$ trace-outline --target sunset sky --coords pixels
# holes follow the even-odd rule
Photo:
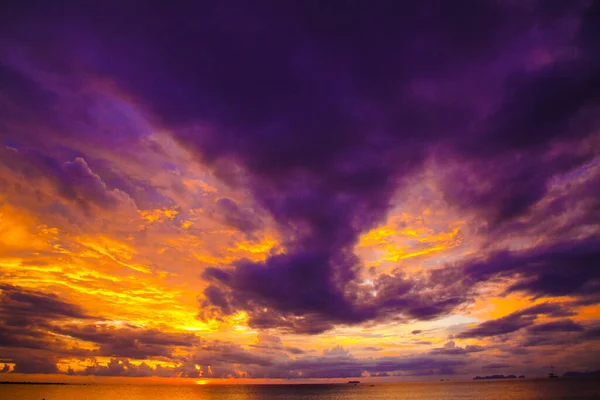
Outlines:
[[[591,1],[311,1],[10,1],[0,7],[0,380],[115,381],[184,383],[343,380],[350,377],[377,381],[458,379],[497,374],[545,376],[553,364],[559,373],[600,369],[600,28],[600,5]]]

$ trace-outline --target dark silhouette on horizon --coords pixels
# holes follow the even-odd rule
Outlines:
[[[508,376],[502,375],[491,375],[487,376],[477,376],[472,379],[475,380],[484,380],[503,379],[515,379],[518,377],[515,375],[506,375]]]

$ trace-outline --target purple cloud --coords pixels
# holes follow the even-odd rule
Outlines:
[[[121,202],[127,198],[126,194],[117,189],[109,189],[101,177],[92,170],[84,158],[78,157],[62,163],[58,160],[37,150],[30,150],[26,149],[14,150],[0,149],[0,152],[3,156],[0,162],[10,169],[13,174],[21,180],[29,181],[36,185],[43,186],[44,183],[49,183],[54,189],[56,193],[46,193],[47,196],[58,196],[66,201],[82,208],[87,211],[92,206],[108,209],[114,208]],[[38,193],[38,197],[42,197],[42,193]]]
[[[25,328],[44,321],[61,320],[72,318],[85,319],[91,317],[79,306],[62,300],[56,295],[37,292],[9,285],[0,285],[0,314],[3,326],[8,326]]]
[[[529,329],[529,332],[535,334],[539,333],[554,332],[580,332],[584,330],[583,326],[569,319],[564,319],[546,323],[537,324]]]
[[[216,200],[218,218],[222,218],[225,223],[251,236],[255,232],[262,227],[261,220],[250,211],[241,209],[234,200],[227,198],[220,198]]]
[[[538,315],[547,315],[553,317],[562,317],[572,315],[564,306],[558,303],[543,303],[518,311],[514,312],[504,317],[486,321],[472,328],[457,335],[458,338],[474,338],[494,336],[508,334],[533,325],[536,320]]]
[[[70,148],[70,141],[101,143],[115,149],[143,134],[132,128],[97,137],[80,129],[91,121],[108,121],[100,108],[68,101],[70,94],[86,88],[86,79],[109,80],[141,106],[155,125],[166,129],[228,185],[247,191],[256,205],[270,216],[281,234],[283,251],[260,262],[238,260],[225,270],[206,268],[203,276],[211,281],[200,304],[225,316],[244,309],[253,328],[284,328],[299,333],[320,333],[338,324],[354,324],[384,318],[429,320],[444,315],[469,300],[476,283],[522,274],[522,280],[509,289],[544,296],[576,295],[594,302],[599,283],[597,233],[518,252],[499,252],[464,266],[465,278],[453,269],[424,272],[420,279],[409,279],[399,271],[377,277],[374,284],[378,296],[363,293],[358,278],[363,265],[353,251],[360,235],[384,220],[395,193],[431,159],[459,163],[444,182],[444,198],[453,206],[476,211],[492,233],[525,216],[547,193],[551,179],[584,166],[599,155],[595,147],[586,145],[598,132],[598,6],[577,1],[555,6],[471,0],[458,5],[443,1],[407,4],[394,2],[350,2],[344,10],[311,2],[296,4],[234,1],[227,5],[209,2],[181,8],[159,3],[141,14],[137,6],[119,3],[63,5],[67,13],[46,5],[34,7],[18,4],[2,17],[2,96],[10,105],[1,117],[11,129],[2,138],[4,144],[24,144],[36,162],[22,170],[25,177],[51,176],[60,196],[78,203],[110,207],[115,193],[87,163],[95,151]],[[261,224],[230,199],[217,201],[227,223],[251,233]],[[508,333],[531,325],[534,314],[520,314],[470,333],[478,337],[494,332]],[[56,136],[29,130],[32,117]],[[51,71],[44,76],[31,70]]]
[[[590,298],[593,302],[600,287],[600,271],[597,267],[600,263],[600,240],[594,235],[585,239],[579,240],[569,240],[562,242],[539,246],[528,250],[511,252],[507,251],[501,251],[493,254],[483,261],[476,261],[465,265],[464,270],[467,275],[478,282],[493,278],[508,277],[520,274],[520,280],[509,287],[507,291],[524,291],[537,296],[557,296],[574,295],[579,296],[583,299]]]
[[[153,357],[172,357],[176,347],[189,347],[200,344],[199,338],[192,334],[163,332],[155,329],[149,329],[132,326],[118,327],[102,324],[90,324],[86,325],[66,325],[53,328],[53,332],[88,342],[92,342],[99,346],[94,352],[95,355],[122,358],[145,359]]]
[[[464,355],[470,353],[474,353],[484,351],[484,349],[482,346],[472,345],[468,345],[463,348],[456,345],[454,341],[449,341],[441,348],[435,348],[430,350],[430,354],[441,355]]]
[[[12,372],[16,373],[33,374],[53,374],[60,373],[56,365],[56,360],[52,358],[44,358],[34,357],[32,358],[26,357],[15,359],[15,365]]]

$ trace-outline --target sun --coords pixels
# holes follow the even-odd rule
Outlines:
[[[204,379],[200,379],[202,380],[194,380],[195,384],[200,385],[205,385],[209,383],[209,381]]]

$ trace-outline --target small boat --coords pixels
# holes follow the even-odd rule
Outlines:
[[[553,366],[551,366],[551,371],[548,376],[551,379],[558,379],[559,377],[556,373],[555,375],[555,371]]]
[[[360,381],[348,381],[348,384],[351,384],[355,385],[360,384]]]

